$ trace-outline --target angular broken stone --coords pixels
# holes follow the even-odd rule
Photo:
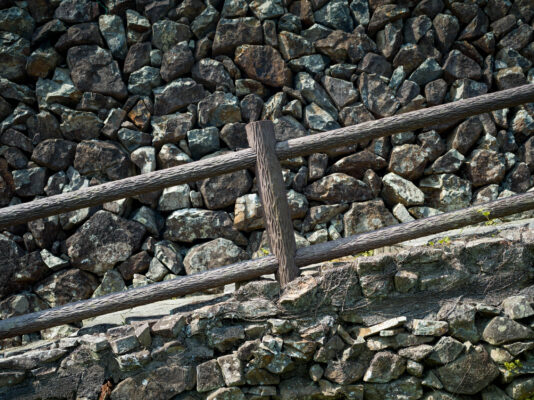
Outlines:
[[[242,68],[246,75],[253,79],[257,80],[269,86],[278,87],[284,86],[291,78],[291,72],[280,55],[277,50],[270,46],[248,45],[241,45],[236,50],[234,60],[238,66]]]
[[[369,201],[352,203],[351,209],[345,213],[343,218],[344,232],[344,236],[347,237],[356,234],[375,230],[383,227],[397,224],[398,222],[388,209],[387,211],[382,200],[373,200]]]
[[[164,238],[168,240],[184,242],[190,243],[198,239],[214,239],[221,237],[231,240],[240,245],[247,245],[247,239],[233,227],[233,222],[228,213],[221,211],[211,211],[192,208],[175,211],[166,219],[166,228],[164,232]]]
[[[180,78],[164,86],[153,89],[154,97],[154,115],[158,116],[163,115],[170,114],[185,108],[190,104],[195,104],[208,95],[202,85],[189,78]]]
[[[140,224],[131,221],[125,220],[106,211],[99,211],[92,216],[78,231],[67,240],[68,254],[71,260],[73,266],[101,275],[105,272],[110,269],[117,263],[125,260],[138,249],[141,243],[145,230]]]
[[[118,65],[109,52],[95,45],[83,45],[70,48],[67,54],[67,61],[71,74],[72,79],[77,88],[82,91],[94,92],[112,96],[122,101],[127,95],[127,91],[126,86],[122,79]]]
[[[529,328],[511,319],[503,317],[494,317],[485,328],[482,334],[482,338],[489,343],[495,345],[499,345],[516,341],[532,339],[534,336],[534,332]]]
[[[485,349],[481,346],[472,347],[469,352],[452,362],[437,369],[437,375],[447,390],[453,393],[464,394],[475,394],[484,388],[490,383],[499,375],[499,371],[495,364],[493,363]]]
[[[187,274],[192,274],[227,265],[242,261],[248,260],[251,257],[243,250],[234,244],[231,240],[220,238],[192,247],[185,257],[183,262]]]
[[[334,204],[342,202],[364,201],[372,199],[372,194],[369,187],[363,182],[343,173],[334,173],[326,176],[306,187],[305,192],[306,197],[310,200],[320,201],[329,204]]]
[[[390,205],[400,203],[406,206],[420,205],[424,204],[424,193],[411,182],[393,173],[387,173],[382,180],[382,191],[381,193],[385,201]]]
[[[386,351],[376,353],[373,358],[370,365],[363,378],[364,382],[386,383],[398,378],[403,374],[406,368],[406,364],[405,360],[394,353]]]

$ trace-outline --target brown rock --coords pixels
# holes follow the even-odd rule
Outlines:
[[[358,179],[362,179],[367,169],[379,170],[387,166],[387,162],[381,157],[369,151],[365,150],[360,152],[350,155],[339,160],[331,167],[331,172],[341,172],[352,176]]]
[[[241,67],[250,78],[255,79],[267,85],[277,87],[281,87],[290,82],[291,76],[291,72],[285,63],[280,54],[277,50],[270,46],[242,45],[237,48],[234,60],[239,67]]]
[[[234,50],[240,45],[249,44],[262,44],[263,40],[263,34],[260,21],[251,17],[246,18],[228,19],[222,19],[218,22],[212,49],[213,55],[224,54],[233,55]]]
[[[420,146],[411,144],[405,144],[394,148],[391,154],[388,170],[397,174],[409,180],[414,180],[420,178],[423,174],[427,160]]]

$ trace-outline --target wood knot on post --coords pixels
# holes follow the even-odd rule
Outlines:
[[[299,270],[295,263],[296,245],[289,206],[282,174],[282,170],[276,152],[276,142],[273,123],[269,121],[258,121],[247,124],[246,129],[247,137],[250,147],[256,152],[256,175],[258,190],[263,206],[264,220],[270,246],[273,253],[277,258],[279,265],[277,277],[282,287],[299,276]]]

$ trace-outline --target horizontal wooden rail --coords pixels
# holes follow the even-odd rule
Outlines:
[[[262,258],[234,264],[200,273],[104,296],[98,298],[80,301],[33,313],[10,318],[0,321],[0,338],[6,338],[88,318],[178,296],[181,296],[231,283],[253,279],[262,275],[274,273],[278,267],[277,259],[273,256]],[[487,217],[486,211],[490,211],[489,218],[497,218],[532,209],[534,208],[534,191],[498,200],[468,208],[389,227],[299,249],[296,256],[296,264],[300,267],[381,247],[485,221]]]
[[[106,183],[72,192],[52,196],[0,209],[0,229],[16,224],[22,223],[52,215],[101,204],[114,200],[150,192],[172,186],[219,175],[255,166],[255,154],[251,148],[235,152],[170,168]],[[534,102],[534,83],[493,93],[367,122],[351,126],[277,143],[276,152],[279,159],[283,159],[320,152],[329,149],[356,143],[363,140],[377,138],[463,118],[499,109],[516,106],[528,102]]]

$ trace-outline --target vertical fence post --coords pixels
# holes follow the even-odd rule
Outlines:
[[[296,246],[293,228],[281,167],[275,151],[276,143],[273,122],[267,120],[247,123],[246,131],[249,144],[256,154],[256,175],[258,190],[263,206],[265,225],[271,250],[277,258],[279,265],[277,277],[282,287],[300,275],[295,262]]]

